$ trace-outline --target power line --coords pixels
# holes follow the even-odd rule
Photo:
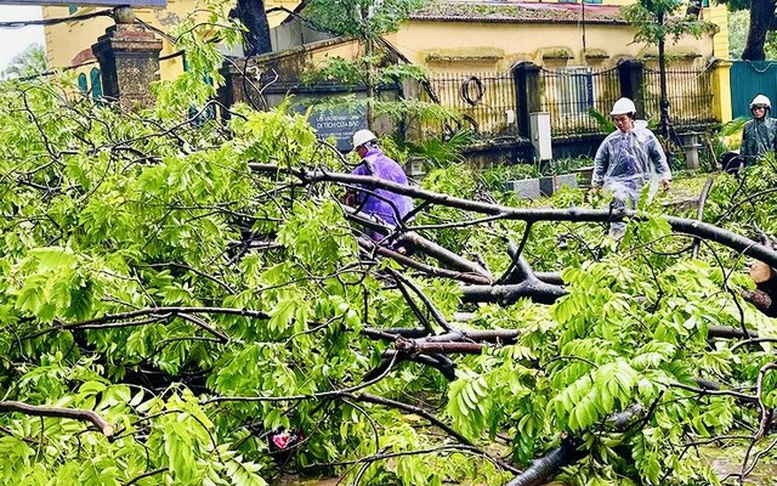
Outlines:
[[[108,9],[87,14],[77,15],[64,18],[55,18],[36,20],[21,20],[0,22],[0,28],[20,28],[28,26],[49,26],[69,22],[86,20],[98,17],[112,17],[114,10]]]

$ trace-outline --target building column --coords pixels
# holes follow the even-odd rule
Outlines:
[[[713,64],[712,68],[713,111],[717,119],[722,123],[726,123],[732,120],[732,106],[731,85],[730,72],[732,64],[731,60],[716,59]]]
[[[531,139],[531,113],[539,112],[541,108],[540,93],[540,67],[530,62],[521,62],[512,67],[513,80],[515,84],[516,108],[516,117],[519,135],[527,139]]]
[[[162,48],[162,41],[139,25],[134,24],[134,15],[128,7],[122,7],[115,10],[114,17],[117,23],[107,29],[105,34],[99,37],[97,42],[92,46],[92,50],[100,65],[104,97],[119,101],[124,108],[132,109],[154,105],[154,99],[151,92],[151,84],[159,79],[159,53]]]

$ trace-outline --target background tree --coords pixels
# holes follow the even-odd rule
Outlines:
[[[711,24],[698,20],[698,13],[689,15],[682,9],[687,5],[681,0],[641,0],[623,8],[626,19],[636,27],[635,41],[657,46],[660,78],[660,133],[665,136],[669,136],[670,121],[666,82],[666,60],[665,49],[667,41],[676,40],[685,35],[700,37],[706,29],[712,28]]]
[[[265,8],[264,0],[238,0],[234,14],[241,22],[245,29],[243,34],[244,46],[244,56],[249,57],[273,51],[272,50],[269,27]]]
[[[10,61],[9,65],[3,73],[3,78],[19,78],[26,77],[45,72],[47,69],[47,60],[44,47],[41,44],[35,43],[27,47],[24,51],[17,55]]]
[[[729,53],[732,59],[742,59],[742,53],[744,52],[748,35],[750,23],[750,13],[748,9],[742,9],[744,10],[730,11],[728,17],[729,41]],[[767,33],[766,40],[764,44],[764,57],[767,59],[777,59],[777,31],[771,31]]]
[[[364,77],[368,100],[374,100],[376,83],[374,69],[377,60],[375,45],[385,34],[396,31],[402,23],[409,17],[410,13],[419,8],[425,0],[349,0],[343,1],[321,0],[311,0],[304,9],[304,15],[320,28],[337,35],[347,37],[355,37],[365,48],[364,65]],[[368,123],[372,124],[372,104],[368,101],[367,108]]]
[[[750,14],[749,29],[748,27],[745,46],[741,53],[741,59],[756,61],[761,61],[766,59],[766,53],[765,46],[769,36],[769,33],[777,31],[777,3],[773,0],[723,0],[728,6],[731,11],[749,10]]]

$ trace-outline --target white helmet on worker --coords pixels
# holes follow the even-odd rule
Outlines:
[[[758,95],[754,97],[750,104],[750,108],[751,110],[756,107],[764,107],[769,110],[771,109],[771,104],[770,99],[766,96],[762,94],[758,94]]]
[[[354,150],[355,149],[369,142],[378,140],[377,139],[376,135],[371,131],[367,129],[362,129],[355,132],[353,136],[353,140],[352,145]]]
[[[612,109],[610,113],[611,116],[631,114],[636,114],[636,107],[634,103],[630,98],[622,97],[615,102]]]

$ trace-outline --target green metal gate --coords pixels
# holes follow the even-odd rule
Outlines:
[[[757,94],[764,94],[772,100],[773,106],[777,103],[777,62],[763,61],[734,61],[731,70],[731,89],[732,111],[733,117],[750,116],[749,103]],[[773,115],[777,110],[773,109]]]

